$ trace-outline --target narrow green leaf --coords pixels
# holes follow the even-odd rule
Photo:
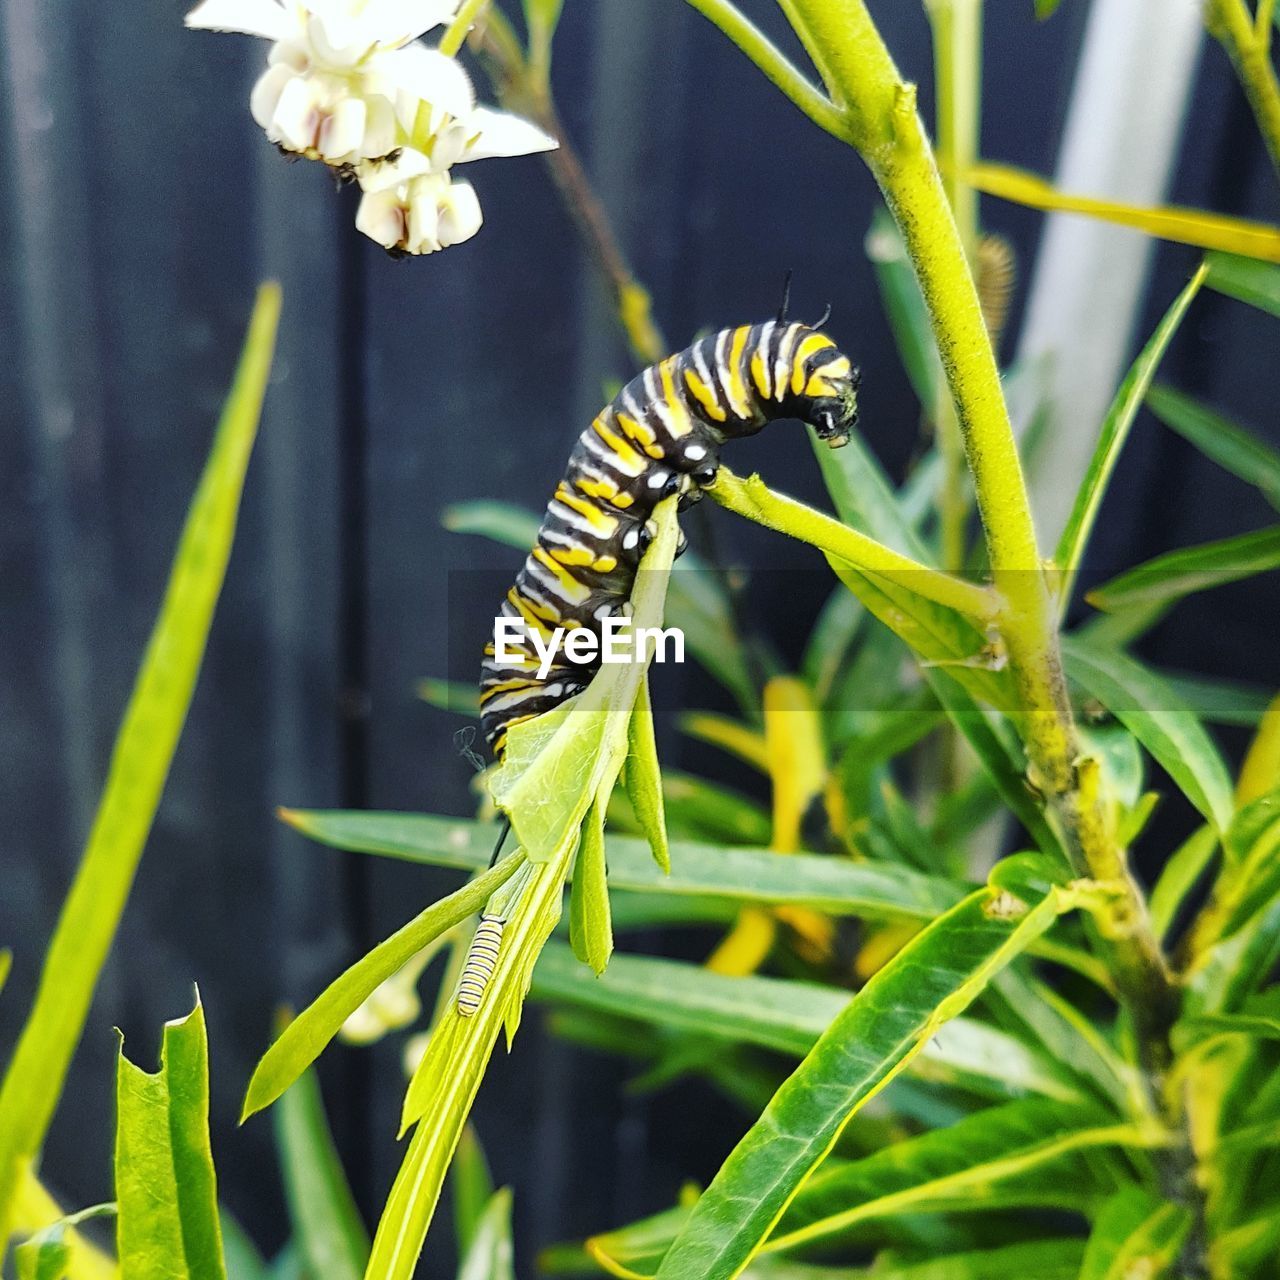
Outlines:
[[[1068,674],[1090,695],[1103,704],[1145,747],[1201,813],[1220,832],[1227,830],[1233,810],[1232,787],[1222,758],[1195,716],[1180,702],[1170,687],[1159,677],[1127,654],[1081,641],[1078,637],[1063,637],[1063,651]]]
[[[582,829],[581,840],[575,860],[570,899],[570,935],[575,955],[598,976],[606,969],[613,951],[613,939],[606,868],[603,809],[598,798],[589,810]]]
[[[454,533],[478,535],[517,549],[527,551],[536,541],[540,519],[538,514],[505,502],[480,500],[460,503],[446,507],[441,514],[441,522],[446,529]]]
[[[117,1125],[114,1165],[117,1204],[117,1251],[123,1275],[132,1280],[226,1280],[216,1194],[216,1181],[209,1139],[209,1087],[207,1042],[203,1010],[198,998],[193,1013],[164,1027],[160,1070],[152,1075],[129,1062],[120,1048],[116,1083]]]
[[[657,1272],[661,1280],[683,1280],[694,1275],[710,1280],[725,1280],[740,1275],[786,1210],[799,1188],[830,1150],[853,1115],[903,1069],[948,1020],[962,1012],[1001,968],[1048,928],[1064,905],[1057,891],[1032,906],[986,888],[970,896],[922,932],[872,978],[829,1028],[736,1148],[700,1200]]]
[[[1080,1273],[1080,1280],[1129,1280],[1137,1275],[1149,1280],[1158,1280],[1176,1260],[1191,1223],[1190,1213],[1183,1206],[1160,1199],[1144,1189],[1134,1186],[1120,1192],[1108,1202],[1099,1215],[1089,1240]]]
[[[473,683],[456,682],[433,678],[425,678],[417,683],[416,692],[423,701],[436,708],[475,719],[480,718],[479,688]]]
[[[1161,422],[1195,446],[1198,450],[1225,469],[1260,490],[1272,506],[1280,511],[1280,453],[1215,411],[1169,386],[1153,385],[1147,395],[1147,405]]]
[[[268,1280],[270,1270],[260,1252],[237,1221],[224,1207],[220,1211],[220,1220],[225,1262],[228,1280]]]
[[[66,1216],[44,1228],[16,1248],[14,1258],[18,1280],[63,1280],[68,1277],[72,1280],[87,1280],[87,1270],[77,1270],[74,1228],[89,1220],[116,1214],[115,1203],[97,1205]]]
[[[628,755],[624,771],[625,788],[633,810],[658,866],[668,873],[671,865],[663,797],[662,776],[659,764],[647,674],[642,680],[628,729]]]
[[[1262,720],[1272,696],[1263,688],[1243,682],[1202,677],[1164,670],[1159,675],[1183,703],[1200,719],[1209,723],[1229,726],[1256,727]]]
[[[886,209],[881,205],[875,210],[865,243],[866,252],[875,272],[881,300],[899,355],[924,414],[935,415],[943,394],[942,370],[926,305],[899,230]]]
[[[767,1248],[788,1249],[838,1235],[863,1222],[909,1212],[938,1212],[1040,1207],[1079,1211],[1100,1200],[1113,1188],[1102,1167],[1079,1155],[1102,1148],[1151,1145],[1154,1137],[1132,1123],[1123,1123],[1097,1108],[1028,1099],[977,1112],[953,1125],[892,1145],[857,1161],[829,1161],[803,1187],[782,1218]]]
[[[492,1196],[478,1222],[474,1238],[460,1265],[457,1280],[515,1280],[514,1255],[511,1231],[512,1196],[509,1188],[501,1188]]]
[[[1168,933],[1181,906],[1202,876],[1219,845],[1219,834],[1210,826],[1203,826],[1184,842],[1168,859],[1151,894],[1149,908],[1153,930],[1158,938],[1164,938]]]
[[[35,1001],[0,1088],[0,1240],[6,1239],[23,1161],[39,1152],[56,1106],[160,800],[202,661],[208,633],[232,546],[243,483],[269,375],[281,298],[278,285],[261,287],[239,364],[198,489],[189,508],[164,597],[114,748],[103,792],[86,847],[46,956]]]
[[[767,851],[719,847],[677,841],[672,844],[672,872],[667,876],[654,863],[644,840],[610,836],[606,839],[611,888],[752,904],[805,906],[834,915],[929,920],[954,905],[965,890],[951,881],[900,869],[800,853],[783,858]],[[492,849],[493,826],[430,815],[352,811],[289,811],[286,820],[311,838],[333,847],[470,871],[486,866]]]
[[[337,1034],[346,1018],[382,983],[436,937],[480,910],[497,888],[506,883],[525,861],[519,852],[501,860],[496,866],[425,910],[349,968],[286,1027],[256,1067],[246,1093],[242,1120],[274,1102],[291,1086]]]
[[[463,1131],[450,1169],[454,1222],[459,1257],[464,1257],[469,1251],[476,1237],[481,1218],[495,1191],[488,1163],[473,1126],[467,1125]]]
[[[1280,1040],[1280,1017],[1245,1013],[1235,1014],[1207,1014],[1184,1019],[1178,1025],[1174,1033],[1179,1035],[1183,1050],[1195,1044],[1216,1036],[1226,1034],[1239,1034],[1267,1040]]]
[[[994,1248],[942,1255],[923,1262],[878,1262],[872,1272],[849,1272],[850,1280],[993,1280],[1011,1278],[1030,1280],[1077,1280],[1083,1249],[1081,1241],[1070,1239],[1046,1239],[1014,1243]],[[805,1271],[790,1273],[783,1261],[764,1256],[745,1275],[754,1278],[760,1265],[767,1267],[760,1274],[761,1280],[805,1280]],[[807,1273],[810,1280],[839,1280],[842,1272],[811,1268]]]
[[[1207,255],[1209,272],[1206,283],[1216,291],[1244,302],[1276,316],[1280,316],[1280,267],[1219,251],[1213,251]]]
[[[1057,547],[1053,562],[1061,573],[1060,598],[1065,612],[1102,501],[1138,410],[1148,390],[1157,367],[1206,276],[1208,266],[1202,265],[1169,309],[1124,379],[1103,421],[1094,453]]]
[[[275,1131],[293,1234],[310,1274],[327,1280],[361,1280],[369,1253],[369,1241],[331,1134],[318,1081],[313,1071],[304,1071],[284,1094],[275,1113]]]
[[[654,957],[619,954],[598,982],[583,971],[562,946],[547,946],[534,973],[533,997],[655,1025],[803,1057],[849,1003],[850,992],[813,983],[758,976],[731,977],[697,966]],[[1006,1098],[1029,1093],[1069,1101],[1082,1096],[1068,1075],[1012,1037],[980,1022],[957,1018],[912,1062],[917,1074],[932,1081],[963,1087],[989,1097]]]
[[[801,665],[802,672],[814,691],[815,700],[823,705],[830,695],[866,617],[866,609],[847,591],[838,586],[830,595],[809,635]]]
[[[0,992],[4,987],[12,968],[12,952],[8,949],[0,949]]]
[[[1061,0],[1034,0],[1035,4],[1035,13],[1038,20],[1043,21],[1053,16],[1058,10]]]
[[[1147,561],[1088,593],[1087,600],[1097,608],[1109,612],[1118,612],[1132,607],[1167,606],[1187,595],[1280,568],[1280,525],[1204,544],[1182,548]]]
[[[47,1231],[70,1250],[67,1270],[70,1280],[121,1280],[120,1270],[114,1259],[73,1225],[74,1221],[115,1212],[115,1204],[94,1206],[77,1214],[67,1214],[38,1179],[28,1162],[24,1160],[22,1177],[13,1215],[14,1237],[34,1239]]]

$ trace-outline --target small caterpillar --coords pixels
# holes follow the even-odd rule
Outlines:
[[[754,435],[775,418],[799,418],[833,448],[846,444],[857,417],[858,372],[830,337],[817,328],[780,317],[774,321],[725,329],[650,367],[628,383],[580,436],[541,524],[535,544],[500,610],[505,618],[519,618],[547,639],[555,628],[601,630],[603,619],[624,612],[640,561],[652,538],[650,516],[660,500],[679,492],[684,506],[697,500],[718,474],[720,448],[726,440]],[[524,641],[517,660],[499,664],[493,643],[486,647],[480,682],[483,734],[499,760],[511,726],[548,711],[587,688],[596,664],[574,663],[561,652],[543,680],[531,641]]]
[[[993,347],[998,347],[1008,316],[1017,280],[1017,258],[1011,243],[1003,236],[993,233],[984,235],[978,243],[976,255],[976,278],[981,310]]]
[[[479,1008],[499,957],[505,921],[504,917],[486,913],[482,917],[471,942],[457,987],[456,1006],[459,1016],[466,1018],[473,1016]]]

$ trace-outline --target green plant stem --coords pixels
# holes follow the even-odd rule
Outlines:
[[[763,73],[778,88],[806,115],[823,130],[843,138],[843,117],[839,108],[811,83],[759,29],[728,0],[688,0],[689,4],[718,27]]]
[[[438,45],[439,51],[449,57],[455,56],[461,49],[470,31],[477,22],[491,0],[464,0],[456,15],[446,30]]]
[[[979,234],[978,191],[956,177],[971,168],[979,156],[983,7],[982,0],[926,0],[934,47],[937,148],[944,176],[943,183],[967,260],[974,263]],[[963,442],[953,400],[945,396],[928,410],[934,419],[943,468],[939,505],[941,564],[947,568],[959,568],[964,562],[966,548],[965,527],[969,508]]]
[[[930,568],[882,544],[823,513],[772,490],[756,475],[743,479],[722,465],[708,493],[721,505],[735,513],[814,546],[829,555],[860,570],[889,579],[920,596],[985,623],[995,622],[999,601],[991,589]]]
[[[1170,1056],[1169,1032],[1177,1007],[1176,993],[1142,900],[1100,805],[1097,763],[1081,759],[1061,662],[1055,613],[1042,569],[1027,491],[992,349],[961,239],[916,108],[914,88],[902,80],[862,0],[781,0],[824,76],[833,98],[846,104],[847,136],[871,169],[899,226],[921,286],[960,423],[996,587],[1003,601],[999,623],[1022,708],[1020,731],[1028,752],[1030,781],[1042,793],[1076,871],[1116,888],[1098,924],[1122,1000],[1133,1024],[1154,1100],[1162,1099],[1161,1081]],[[1170,1164],[1169,1182],[1181,1181]]]
[[[1250,104],[1278,175],[1280,175],[1280,83],[1270,57],[1270,21],[1273,3],[1260,4],[1256,24],[1243,0],[1206,0],[1205,21],[1208,30],[1224,47],[1233,65]]]

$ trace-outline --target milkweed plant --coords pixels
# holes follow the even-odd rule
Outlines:
[[[1141,407],[1280,509],[1280,454],[1214,409],[1156,380],[1164,352],[1206,288],[1237,299],[1264,327],[1280,317],[1280,228],[1219,213],[1090,199],[979,155],[982,0],[924,0],[934,37],[937,119],[928,126],[863,0],[779,0],[808,64],[795,64],[730,0],[687,0],[741,52],[740,76],[798,107],[789,127],[823,129],[869,170],[884,199],[865,240],[923,426],[918,461],[896,489],[856,430],[850,362],[803,325],[742,329],[671,358],[669,346],[558,119],[550,72],[559,0],[527,0],[518,13],[475,0],[202,0],[186,26],[264,42],[263,66],[246,105],[269,143],[360,188],[354,228],[397,256],[426,256],[481,231],[480,190],[453,172],[468,162],[542,151],[613,301],[640,380],[600,419],[554,519],[495,502],[453,506],[445,519],[458,532],[534,553],[508,602],[533,627],[578,609],[607,581],[630,628],[676,626],[734,711],[683,713],[678,731],[754,771],[763,803],[659,762],[648,659],[492,679],[485,696],[508,708],[478,817],[282,809],[282,819],[320,844],[463,872],[463,886],[421,910],[281,1024],[245,1088],[244,1117],[275,1109],[292,1243],[270,1264],[218,1206],[203,1007],[165,1026],[158,1072],[133,1065],[151,1046],[120,1046],[113,1186],[89,1209],[55,1203],[39,1157],[139,862],[201,664],[270,370],[280,290],[264,284],[113,755],[100,806],[0,1089],[0,1219],[18,1277],[409,1279],[424,1253],[455,1259],[460,1280],[513,1278],[512,1207],[523,1188],[494,1188],[470,1113],[500,1035],[512,1046],[529,999],[550,1010],[553,1033],[633,1060],[653,1088],[706,1080],[739,1108],[741,1136],[707,1185],[678,1187],[641,1222],[603,1224],[586,1241],[540,1242],[541,1273],[689,1280],[962,1280],[1002,1276],[1056,1280],[1272,1280],[1280,1269],[1280,704],[1247,687],[1156,671],[1133,648],[1188,595],[1280,567],[1280,525],[1169,551],[1075,598],[1100,507]],[[1035,370],[997,361],[1016,274],[1011,249],[981,225],[978,192],[1046,211],[1067,210],[1187,245],[1188,275],[1090,431],[1096,444],[1057,542],[1042,542],[1027,489],[1037,433],[1013,425],[1037,420]],[[712,567],[695,531],[679,568],[678,510],[703,493],[735,515],[813,547],[831,587],[796,669],[762,659],[738,624],[745,583]],[[312,1065],[336,1038],[363,1045],[392,1035],[404,1045],[401,1167],[374,1223],[361,1221],[330,1135]],[[807,506],[706,456],[761,408],[806,417],[832,513]],[[1280,96],[1270,45],[1278,9],[1268,0],[1206,0],[1203,20],[1238,76],[1280,179]],[[693,928],[703,963],[613,949],[615,931]],[[1162,848],[1152,811],[1179,792],[1197,821],[1181,845]],[[477,689],[427,677],[421,693],[475,726]],[[1253,742],[1233,768],[1209,729],[1249,725]],[[448,1179],[455,1231],[432,1222]],[[804,205],[781,235],[804,235]]]

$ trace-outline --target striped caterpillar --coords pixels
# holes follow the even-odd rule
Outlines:
[[[723,330],[644,370],[625,387],[580,436],[542,522],[536,542],[502,606],[502,617],[521,620],[548,639],[555,628],[600,630],[605,618],[625,612],[638,565],[652,537],[649,521],[657,502],[678,492],[687,506],[715,479],[724,441],[752,435],[777,418],[801,418],[832,448],[845,444],[856,421],[857,371],[829,336],[814,327],[781,319]],[[486,647],[480,682],[482,730],[496,758],[501,758],[510,726],[544,713],[586,689],[597,665],[572,662],[561,651],[543,679],[530,639],[516,643],[517,659],[499,664],[493,643]]]

